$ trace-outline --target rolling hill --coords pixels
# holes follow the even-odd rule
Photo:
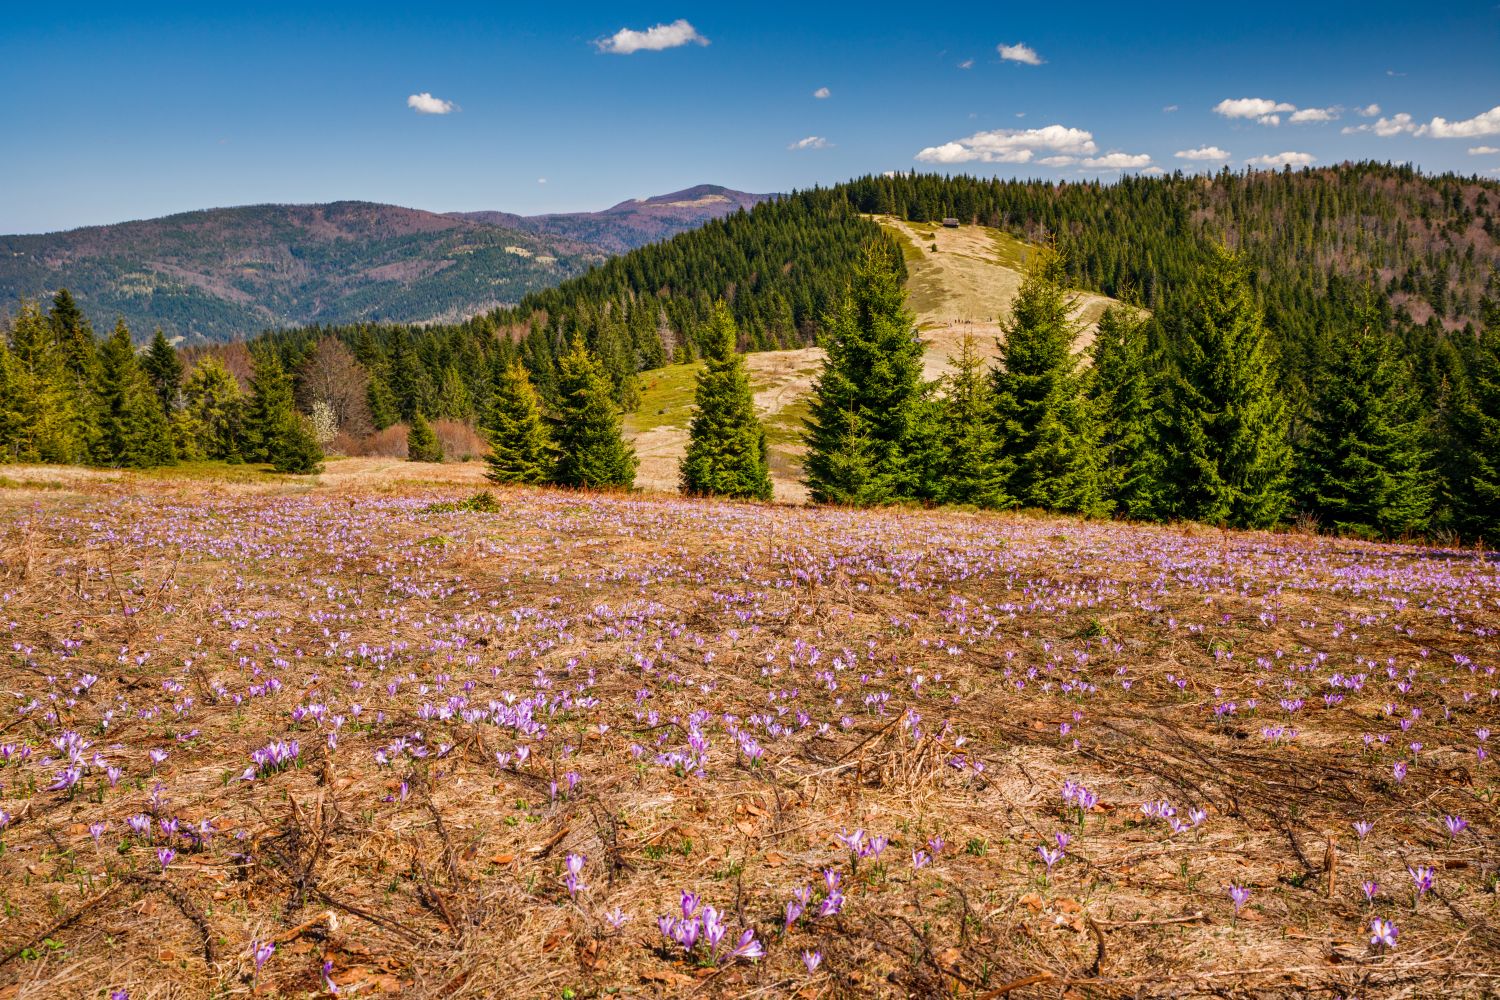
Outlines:
[[[983,355],[995,359],[1021,280],[1029,245],[998,229],[970,224],[952,228],[883,216],[875,219],[901,245],[907,264],[906,292],[924,347],[924,376],[933,381],[946,374],[965,334],[974,336]],[[757,412],[767,429],[772,481],[777,500],[798,503],[808,496],[802,481],[803,421],[808,414],[812,383],[820,371],[824,351],[816,346],[791,350],[754,352],[746,356]],[[676,488],[679,463],[686,449],[694,402],[695,375],[702,363],[674,365],[641,374],[640,407],[626,417],[626,431],[641,460],[636,482],[645,487],[671,491]],[[1082,352],[1091,342],[1098,319],[1115,300],[1096,293],[1077,291],[1073,315],[1081,328],[1074,349]]]
[[[490,212],[445,215],[395,206],[353,201],[318,205],[264,205],[215,209],[44,235],[0,236],[0,310],[13,310],[19,299],[49,297],[58,287],[68,287],[97,327],[105,330],[120,316],[140,338],[156,327],[187,342],[214,342],[248,337],[269,328],[315,324],[456,322],[497,307],[514,304],[530,292],[554,286],[614,254],[678,233],[767,198],[708,185],[662,196],[628,201],[601,212],[527,217]]]
[[[740,209],[748,209],[773,195],[745,193],[714,185],[699,185],[682,191],[646,198],[629,199],[603,211],[525,216],[493,211],[449,213],[457,217],[524,231],[538,235],[576,240],[610,253],[621,253],[668,238]]]

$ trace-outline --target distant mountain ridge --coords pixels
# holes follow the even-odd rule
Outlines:
[[[260,205],[212,209],[43,235],[0,236],[0,312],[14,311],[21,298],[44,298],[67,286],[101,332],[122,317],[140,339],[157,327],[188,342],[227,341],[276,327],[367,322],[454,322],[519,300],[527,293],[556,285],[613,255],[677,234],[770,197],[704,184],[671,194],[627,201],[600,212],[525,217],[501,212],[439,213],[354,200],[310,205]]]
[[[622,253],[672,236],[740,209],[747,209],[775,195],[746,193],[715,185],[705,184],[659,196],[626,200],[600,212],[560,213],[528,216],[492,211],[453,213],[448,215],[533,233],[574,239],[611,253]]]

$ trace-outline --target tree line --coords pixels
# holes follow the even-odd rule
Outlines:
[[[1306,407],[1295,409],[1284,388],[1277,352],[1244,257],[1221,245],[1153,313],[1117,304],[1105,312],[1087,352],[1076,351],[1084,329],[1073,319],[1065,258],[1052,247],[1034,251],[992,369],[967,337],[950,373],[936,384],[922,381],[921,345],[888,249],[871,247],[842,306],[828,321],[826,362],[816,383],[808,426],[807,486],[817,502],[864,505],[898,502],[965,504],[990,509],[1035,508],[1094,517],[1117,516],[1138,520],[1189,520],[1240,528],[1267,528],[1304,516],[1325,528],[1368,537],[1401,537],[1448,529],[1469,537],[1500,538],[1500,311],[1493,299],[1482,306],[1486,321],[1444,386],[1441,407],[1427,407],[1409,359],[1373,304],[1328,337],[1328,354],[1309,386]]]
[[[23,302],[0,345],[0,460],[146,468],[197,459],[264,462],[283,472],[315,472],[323,459],[310,422],[294,405],[292,381],[273,352],[259,353],[247,393],[217,357],[204,358],[188,372],[175,349],[158,330],[147,351],[138,354],[130,331],[121,320],[107,338],[99,339],[69,293],[61,289],[46,313],[35,303]]]

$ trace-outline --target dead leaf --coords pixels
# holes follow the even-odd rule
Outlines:
[[[782,865],[785,861],[785,856],[775,851],[768,851],[764,857],[765,862],[769,865],[774,867]]]
[[[492,856],[490,860],[492,863],[500,865],[509,865],[515,860],[516,856],[514,853],[500,853]]]
[[[643,981],[658,983],[669,986],[683,986],[695,982],[692,978],[673,971],[649,968],[640,971],[639,975]]]
[[[597,937],[576,942],[575,949],[580,965],[587,971],[593,972],[601,963],[603,950]]]

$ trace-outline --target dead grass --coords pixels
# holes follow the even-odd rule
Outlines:
[[[1498,979],[1496,762],[1476,763],[1474,729],[1496,725],[1500,564],[1482,554],[1317,539],[955,513],[816,510],[534,490],[497,491],[499,514],[423,512],[474,492],[478,465],[423,466],[364,458],[334,462],[319,478],[263,484],[48,471],[70,490],[0,491],[0,620],[9,622],[0,806],[12,816],[0,837],[0,997],[322,995],[324,962],[344,993],[429,997],[746,996],[1492,996]],[[684,963],[655,928],[687,888],[757,935],[766,958],[714,967]],[[843,912],[781,928],[794,887],[823,884],[825,868],[841,873]],[[51,790],[64,729],[89,741],[87,774],[71,791]],[[290,737],[302,748],[296,767],[244,782],[251,750]],[[710,743],[701,778],[654,761],[684,747],[694,725]],[[857,827],[892,839],[882,855],[854,864],[834,835]],[[546,736],[521,737],[500,709],[540,695]],[[1161,798],[1204,822],[1177,834],[1139,808]],[[1377,915],[1402,927],[1395,951],[1372,951],[1366,926]],[[1082,782],[1098,799],[1082,817],[1058,795],[1064,781]],[[1433,865],[1437,884],[1413,911],[1409,866]],[[1065,857],[1047,877],[1036,848],[1071,832]],[[587,856],[577,900],[560,883],[564,857]],[[911,856],[935,835],[947,846],[918,871]],[[1224,888],[1232,883],[1253,893],[1236,920]],[[277,951],[255,976],[251,943],[270,941]],[[754,767],[737,747],[736,729],[765,749]],[[1462,815],[1470,826],[1450,839],[1441,816]],[[93,753],[125,771],[112,789]],[[150,817],[151,835],[129,835],[130,815]],[[632,917],[620,930],[602,919],[616,905]],[[1382,883],[1373,906],[1357,888],[1365,878]],[[163,874],[154,851],[170,844],[178,852]],[[1262,731],[1279,724],[1298,734],[1274,743]],[[800,955],[816,948],[824,961],[809,975]],[[521,767],[495,759],[531,746]],[[206,844],[180,833],[206,822]],[[1376,823],[1362,844],[1349,824]]]

